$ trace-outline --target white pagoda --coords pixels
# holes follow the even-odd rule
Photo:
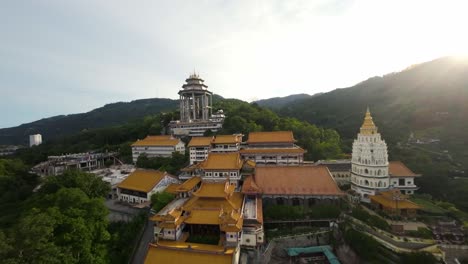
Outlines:
[[[364,120],[357,138],[353,144],[351,166],[351,188],[360,195],[361,201],[366,202],[370,202],[369,196],[388,189],[390,185],[389,167],[387,147],[386,142],[382,139],[380,134],[372,119],[369,109],[367,109]]]

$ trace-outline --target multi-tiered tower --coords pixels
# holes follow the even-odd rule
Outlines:
[[[212,102],[212,94],[207,88],[208,86],[204,84],[204,80],[194,73],[195,74],[190,75],[186,82],[182,87],[184,89],[177,92],[180,96],[180,110],[181,122],[208,121],[211,116]]]
[[[222,128],[225,116],[222,110],[218,110],[214,115],[212,112],[212,99],[213,93],[207,89],[209,87],[204,84],[204,80],[195,73],[190,75],[186,82],[178,93],[180,97],[180,120],[174,120],[169,123],[169,127],[173,135],[178,137],[187,136],[203,136],[206,131],[216,132]]]
[[[367,109],[363,124],[360,129],[357,139],[353,142],[352,158],[351,181],[351,188],[361,196],[361,201],[368,202],[370,201],[368,197],[370,195],[375,195],[376,192],[388,189],[390,184],[389,169],[387,146],[384,140],[383,140],[374,123],[369,109]]]

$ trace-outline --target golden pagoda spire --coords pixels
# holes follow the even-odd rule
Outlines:
[[[374,123],[368,106],[367,108],[363,124],[360,129],[360,133],[363,134],[373,134],[377,133],[377,128]]]

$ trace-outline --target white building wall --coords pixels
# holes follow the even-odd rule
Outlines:
[[[184,153],[185,151],[185,146],[183,142],[182,141],[177,144],[178,145],[172,146],[133,146],[132,149],[132,154],[133,162],[135,163],[141,154],[145,154],[149,157],[171,157],[174,152]]]
[[[35,135],[30,135],[29,138],[29,146],[31,147],[36,145],[40,145],[42,142],[42,135],[40,134],[33,134]]]

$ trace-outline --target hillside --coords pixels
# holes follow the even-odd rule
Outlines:
[[[259,100],[254,102],[263,107],[266,107],[272,109],[279,109],[285,106],[298,100],[300,100],[310,98],[314,96],[320,95],[321,93],[312,95],[306,94],[296,94],[283,97],[277,97]]]
[[[318,125],[337,129],[344,138],[350,139],[354,138],[362,121],[366,107],[369,106],[376,122],[387,141],[395,142],[408,139],[412,131],[417,138],[440,138],[444,144],[467,144],[465,129],[467,125],[468,117],[468,60],[461,60],[450,57],[443,58],[413,66],[403,71],[369,79],[349,88],[339,89],[313,97],[297,101],[278,110],[283,115],[292,116]]]
[[[461,203],[467,199],[449,195],[448,190],[461,194],[466,193],[467,182],[462,180],[468,176],[468,152],[465,147],[468,143],[468,63],[468,59],[464,60],[452,57],[445,57],[436,60],[412,66],[400,72],[389,74],[382,77],[374,77],[349,88],[338,89],[318,96],[297,101],[276,111],[284,116],[291,116],[321,126],[336,129],[343,140],[343,151],[350,153],[353,140],[361,126],[366,107],[370,107],[375,122],[388,145],[391,159],[402,160],[413,170],[424,175],[417,182],[423,188],[419,191],[429,193],[440,199],[446,199],[456,204],[464,209],[468,209],[468,203]],[[407,142],[413,134],[412,143]],[[416,144],[417,139],[420,143]]]
[[[6,144],[16,145],[20,144],[27,145],[29,140],[28,135],[38,133],[42,134],[43,141],[54,139],[61,136],[70,135],[88,129],[98,128],[121,125],[125,124],[151,114],[155,114],[164,111],[174,111],[178,106],[178,100],[153,98],[151,99],[144,99],[127,102],[112,103],[85,113],[66,115],[55,116],[28,123],[15,127],[0,129],[0,145],[8,145]]]

